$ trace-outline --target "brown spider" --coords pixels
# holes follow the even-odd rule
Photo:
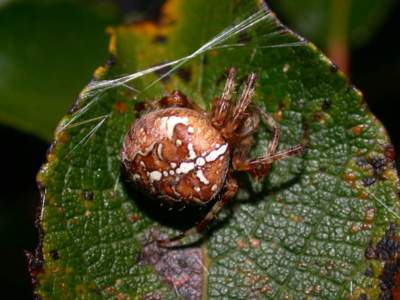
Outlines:
[[[298,145],[286,150],[277,152],[280,133],[279,126],[271,116],[250,103],[255,89],[256,75],[252,72],[248,77],[246,85],[240,98],[236,104],[231,101],[235,88],[235,69],[231,67],[222,96],[214,99],[211,114],[205,111],[190,101],[180,92],[176,91],[160,100],[145,105],[148,111],[135,121],[125,138],[121,154],[121,160],[130,178],[147,193],[163,202],[191,205],[204,205],[217,198],[216,202],[204,218],[194,227],[175,237],[158,241],[163,247],[184,237],[201,231],[212,221],[227,202],[234,197],[238,189],[237,181],[232,177],[233,171],[245,171],[258,178],[267,175],[273,162],[304,152],[304,145]],[[249,154],[252,144],[252,134],[258,129],[260,118],[272,129],[272,138],[267,147],[265,154],[257,158],[250,158]]]

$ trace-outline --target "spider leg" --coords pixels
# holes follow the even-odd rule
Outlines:
[[[246,111],[251,102],[252,96],[254,95],[256,79],[257,79],[255,73],[251,73],[248,77],[246,85],[238,102],[229,118],[229,119],[223,130],[223,134],[225,138],[229,140],[235,135],[235,131],[242,125],[242,123],[248,115]]]
[[[301,154],[305,151],[305,146],[301,144],[292,147],[272,154],[267,153],[263,156],[258,158],[245,160],[241,160],[242,156],[238,156],[233,158],[233,166],[236,171],[244,171],[248,172],[255,177],[259,178],[266,175],[269,171],[272,164],[277,161],[282,160],[295,155]]]
[[[162,247],[178,246],[172,242],[177,242],[186,237],[194,235],[203,231],[211,221],[215,219],[215,218],[221,210],[235,195],[238,189],[237,183],[235,179],[229,175],[228,176],[224,187],[224,191],[222,195],[213,206],[204,218],[194,227],[187,230],[181,234],[171,238],[160,240],[158,240],[158,244]]]
[[[229,138],[229,143],[235,145],[235,150],[239,148],[242,148],[242,146],[244,142],[243,141],[252,135],[258,129],[260,121],[260,116],[259,109],[255,106],[250,105],[246,112],[246,117],[243,121],[239,129],[234,132]]]
[[[258,167],[258,165],[269,165],[275,162],[280,160],[285,159],[291,156],[300,154],[304,152],[305,148],[305,146],[300,144],[292,147],[291,148],[280,151],[272,155],[268,155],[258,158],[249,160],[248,162],[243,163],[243,165],[239,166],[240,167],[235,170],[244,171],[250,171],[253,169]]]
[[[235,85],[236,69],[232,67],[229,70],[228,77],[221,97],[218,97],[213,100],[212,106],[211,121],[214,127],[218,129],[222,128],[226,120],[226,118],[230,110],[231,104],[231,100],[235,89]]]
[[[255,177],[261,177],[267,175],[273,162],[287,158],[291,156],[300,154],[304,152],[305,148],[305,144],[300,144],[288,149],[277,152],[277,148],[279,143],[280,133],[280,126],[270,115],[262,110],[258,110],[266,125],[270,127],[272,131],[272,138],[267,147],[265,154],[258,158],[252,159],[246,158],[251,148],[247,139],[243,140],[234,154],[232,160],[233,168],[238,171],[247,171]],[[307,129],[305,133],[306,136]]]
[[[270,127],[272,131],[272,136],[271,140],[267,146],[266,155],[273,155],[276,151],[279,143],[280,133],[280,127],[273,117],[264,111],[260,109],[259,110],[260,114],[263,118],[264,121],[266,125]]]

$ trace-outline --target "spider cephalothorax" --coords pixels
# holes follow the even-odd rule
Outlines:
[[[216,198],[215,204],[202,221],[193,228],[174,238],[158,241],[164,245],[197,231],[201,231],[218,213],[221,209],[237,193],[237,182],[232,176],[232,171],[245,171],[256,177],[267,175],[271,164],[275,161],[303,152],[304,146],[298,145],[289,149],[277,152],[279,137],[279,127],[272,117],[250,103],[255,89],[256,75],[250,74],[240,99],[235,103],[231,100],[235,89],[235,69],[231,67],[222,96],[214,99],[211,113],[206,112],[187,99],[182,93],[176,91],[158,101],[147,104],[150,109],[135,121],[125,138],[121,154],[121,159],[130,179],[147,193],[163,202],[176,203],[188,205],[203,205]],[[272,137],[264,155],[258,158],[250,158],[249,154],[251,147],[252,135],[257,129],[261,118],[272,130]]]

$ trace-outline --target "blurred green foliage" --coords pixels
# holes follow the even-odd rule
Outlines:
[[[395,0],[296,0],[268,0],[272,7],[281,19],[294,30],[301,34],[322,48],[326,48],[329,39],[336,29],[331,27],[336,25],[338,21],[345,25],[346,31],[345,33],[349,39],[351,47],[359,47],[369,40],[374,35],[385,20],[395,3]]]
[[[57,122],[72,104],[82,86],[88,82],[95,67],[104,63],[107,58],[107,45],[108,41],[105,31],[106,26],[118,20],[116,7],[109,1],[94,0],[90,1],[58,0],[29,1],[0,1],[0,122],[48,140],[52,137]],[[358,47],[370,39],[384,21],[395,1],[391,0],[333,0],[329,1],[311,0],[294,1],[290,0],[270,0],[271,7],[295,30],[317,44],[321,48],[326,49],[330,38],[335,35],[335,29],[340,21],[348,30],[344,33],[349,40],[351,47]],[[338,10],[338,5],[344,7],[346,11]]]
[[[116,11],[111,5],[92,5],[80,3],[76,1],[16,1],[0,6],[0,122],[33,134],[47,140],[51,139],[53,132],[58,121],[78,95],[79,90],[90,80],[92,73],[96,66],[103,64],[107,58],[107,49],[108,39],[105,30],[106,26],[116,20]]]

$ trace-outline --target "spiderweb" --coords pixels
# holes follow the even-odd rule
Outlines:
[[[220,50],[246,56],[251,61],[258,50],[268,48],[283,48],[300,47],[305,45],[309,42],[280,23],[274,14],[263,1],[255,11],[253,4],[248,5],[247,13],[235,17],[230,24],[198,46],[194,51],[170,61],[152,66],[127,74],[104,80],[92,80],[79,96],[81,107],[66,121],[59,127],[59,131],[83,126],[85,133],[79,142],[70,150],[69,154],[86,144],[91,138],[106,122],[111,115],[111,112],[86,118],[85,116],[91,109],[102,101],[103,96],[107,91],[122,88],[128,90],[136,97],[142,94],[154,86],[163,84],[163,79],[177,72],[185,65],[198,59],[197,63],[201,65],[204,61],[204,55],[211,52]],[[395,217],[400,220],[400,216],[388,207],[375,195],[371,194],[374,199]],[[139,89],[135,82],[146,77],[156,78],[148,80],[143,88]],[[198,79],[199,85],[205,75],[201,74]]]
[[[104,114],[87,118],[82,121],[82,117],[87,113],[97,104],[102,100],[102,95],[106,92],[120,87],[128,90],[137,97],[149,89],[157,85],[162,85],[163,79],[175,73],[186,64],[200,58],[198,64],[204,63],[204,55],[214,51],[218,51],[233,52],[237,54],[243,52],[251,60],[257,50],[265,48],[294,47],[303,46],[306,42],[303,38],[299,37],[287,28],[277,21],[276,17],[266,5],[262,4],[255,12],[253,7],[249,7],[248,13],[235,18],[228,26],[201,44],[193,51],[183,56],[167,62],[158,64],[129,74],[118,76],[105,80],[95,80],[90,83],[80,95],[80,103],[83,104],[68,120],[59,127],[59,130],[83,126],[88,127],[87,133],[81,140],[72,150],[73,151],[87,143],[90,138],[99,130],[110,116],[110,114]],[[134,84],[138,79],[142,79],[150,76],[155,79],[150,80],[141,90]],[[205,74],[201,74],[198,80],[200,86]]]
[[[235,59],[242,60],[238,64],[245,68],[244,61],[251,65],[257,55],[264,55],[264,49],[284,48],[289,49],[302,47],[308,42],[298,36],[280,23],[268,7],[262,4],[256,10],[249,4],[248,10],[227,21],[226,26],[221,26],[220,30],[213,34],[205,33],[200,42],[192,49],[181,55],[166,58],[160,57],[156,58],[162,63],[150,64],[128,73],[109,76],[105,79],[92,81],[80,95],[76,110],[60,124],[59,131],[70,130],[79,130],[79,142],[72,145],[68,151],[67,156],[90,142],[114,114],[104,102],[110,101],[106,95],[117,90],[129,92],[133,104],[137,99],[150,100],[155,100],[165,92],[164,83],[166,78],[174,76],[186,66],[195,66],[197,71],[195,78],[196,83],[186,86],[187,91],[202,98],[211,99],[210,96],[218,96],[215,90],[208,90],[204,88],[212,86],[210,82],[218,82],[218,73],[225,69],[235,65]],[[213,59],[215,52],[221,55],[232,57],[232,65],[219,65],[215,62],[218,58],[207,64],[206,61]],[[387,211],[399,219],[398,214],[381,200],[379,196],[371,192],[370,196]],[[118,192],[120,184],[120,169],[110,171],[115,181],[114,192]],[[173,283],[177,281],[170,279],[178,296],[185,296],[183,288]],[[198,265],[208,274],[208,267],[200,261]],[[252,71],[260,73],[261,69],[242,70],[243,75]],[[353,294],[353,281],[350,281],[350,294]],[[288,66],[284,66],[283,72],[287,71]],[[152,99],[146,97],[152,95]]]

